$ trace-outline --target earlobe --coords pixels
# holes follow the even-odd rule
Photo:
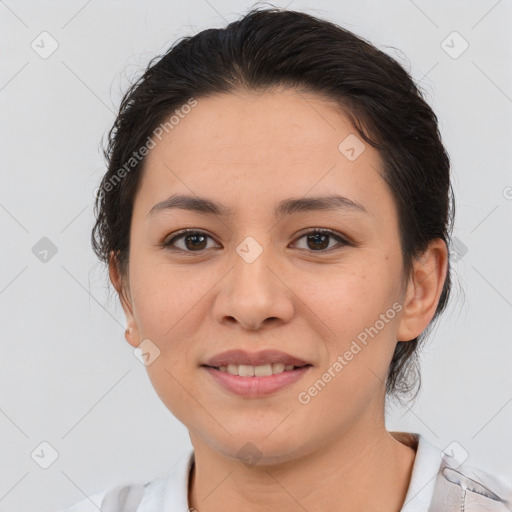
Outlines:
[[[117,293],[127,320],[127,327],[125,331],[125,338],[128,343],[134,347],[139,346],[139,339],[137,326],[133,314],[132,308],[129,297],[127,296],[125,287],[123,284],[116,258],[113,251],[110,256],[109,265],[109,277]]]
[[[132,327],[128,327],[125,331],[125,338],[128,343],[135,348],[139,346],[139,342],[138,335],[134,335],[134,328]],[[137,333],[137,331],[135,328],[135,333]]]
[[[446,278],[448,255],[446,243],[440,239],[434,239],[426,250],[419,258],[414,260],[413,265],[403,303],[403,308],[397,335],[397,341],[410,341],[419,336],[428,326],[434,316]]]

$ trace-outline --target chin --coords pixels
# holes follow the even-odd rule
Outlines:
[[[212,449],[226,456],[239,461],[249,466],[258,465],[258,466],[279,464],[293,460],[300,456],[304,450],[303,444],[304,440],[287,436],[280,436],[274,433],[269,436],[272,429],[271,427],[263,432],[255,432],[245,431],[243,435],[238,436],[233,433],[233,437],[226,436],[221,440],[213,441],[211,444]]]

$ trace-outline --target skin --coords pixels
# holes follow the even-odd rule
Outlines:
[[[157,346],[161,354],[146,368],[154,388],[168,409],[188,428],[196,459],[189,484],[189,505],[201,512],[278,510],[283,511],[398,511],[405,500],[416,451],[398,440],[384,427],[385,380],[397,340],[408,341],[422,333],[433,317],[447,271],[447,248],[442,240],[434,240],[407,277],[403,273],[396,206],[391,192],[381,175],[382,163],[379,153],[369,144],[356,160],[350,162],[337,148],[347,135],[357,133],[338,106],[319,95],[284,89],[264,93],[242,92],[198,98],[198,105],[151,150],[134,203],[128,273],[120,276],[113,257],[110,264],[110,277],[121,298],[128,325],[126,340],[135,348],[146,338]],[[299,381],[265,398],[239,397],[220,387],[200,365],[216,354],[235,347],[253,351],[275,348],[299,357],[314,365]],[[299,402],[296,396],[317,381],[365,328],[374,324],[396,302],[403,307],[307,405]],[[338,193],[362,204],[368,213],[345,210],[301,212],[274,219],[272,210],[282,199]],[[233,208],[233,216],[225,217],[175,209],[147,216],[153,205],[177,193],[205,197]],[[210,235],[209,241],[177,239],[174,252],[159,245],[183,228],[195,228]],[[332,236],[319,248],[302,234],[312,228],[329,228],[352,243],[344,246]],[[235,249],[250,235],[264,250],[251,264],[242,259]],[[257,447],[260,457],[255,465],[245,464],[237,452],[249,442]]]

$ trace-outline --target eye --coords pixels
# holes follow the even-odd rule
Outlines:
[[[210,235],[204,232],[193,229],[185,229],[178,233],[174,236],[160,245],[170,250],[175,250],[187,252],[199,252],[212,247],[208,247],[208,239],[214,240]],[[346,246],[351,244],[332,230],[324,228],[315,228],[301,235],[298,240],[306,239],[306,247],[298,247],[301,249],[310,249],[311,252],[330,252],[332,245],[329,249],[330,242],[333,239],[339,240],[337,245]],[[181,248],[176,242],[182,242]]]
[[[305,249],[312,249],[312,252],[329,252],[332,247],[326,250],[329,246],[329,239],[338,239],[338,245],[350,245],[350,243],[330,229],[323,228],[319,228],[308,231],[301,236],[300,235],[299,240],[306,238],[306,245]]]
[[[162,244],[162,246],[171,250],[178,249],[187,252],[199,252],[204,249],[207,249],[207,239],[212,237],[204,232],[191,229],[187,229],[180,232],[175,236]],[[175,245],[178,240],[183,242],[183,246],[179,247]]]

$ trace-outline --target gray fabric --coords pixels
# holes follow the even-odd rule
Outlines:
[[[512,482],[505,482],[488,473],[468,465],[459,465],[456,460],[445,454],[439,469],[431,503],[428,512],[512,512]]]

